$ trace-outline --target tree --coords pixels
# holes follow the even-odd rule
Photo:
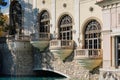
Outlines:
[[[6,31],[8,28],[8,23],[7,25],[8,21],[8,16],[6,15],[2,15],[4,14],[0,13],[0,26],[2,27],[3,31]]]

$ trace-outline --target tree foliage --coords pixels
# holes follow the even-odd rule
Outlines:
[[[2,4],[2,0],[0,0],[0,4]]]
[[[2,15],[4,14],[0,13],[0,26],[4,26],[6,24],[8,20],[8,16],[6,15]]]
[[[0,27],[2,27],[2,31],[6,32],[7,31],[9,27],[8,22],[8,16],[6,15],[2,15],[4,14],[0,13]]]

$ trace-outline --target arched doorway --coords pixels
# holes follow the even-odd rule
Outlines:
[[[98,50],[102,49],[101,48],[101,27],[99,22],[93,19],[94,20],[90,20],[85,27],[84,35],[85,43],[84,42],[85,46],[85,49],[88,49],[89,53],[89,56],[98,55]]]
[[[66,14],[64,15],[60,18],[58,26],[59,26],[59,37],[61,41],[61,46],[69,46],[71,44],[72,45],[73,36],[71,35],[73,34],[72,29],[73,27],[72,22],[73,24],[72,19],[69,15]]]

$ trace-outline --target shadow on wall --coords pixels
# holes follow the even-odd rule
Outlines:
[[[37,70],[42,70],[43,68],[53,70],[54,69],[52,65],[52,63],[54,59],[54,55],[48,50],[44,52],[40,52],[40,49],[34,47],[33,51],[34,55],[34,69]]]

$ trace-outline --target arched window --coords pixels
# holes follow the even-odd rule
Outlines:
[[[39,24],[39,32],[42,33],[50,33],[50,18],[49,13],[45,10],[40,13]]]
[[[99,23],[95,20],[91,20],[86,26],[85,33],[85,49],[101,49],[101,33],[100,30],[101,32],[101,27]]]
[[[11,34],[15,34],[16,32],[16,28],[20,29],[20,34],[21,32],[22,27],[21,29],[22,26],[22,9],[21,5],[18,1],[14,0],[13,0],[10,5],[10,24],[12,27],[10,31]]]
[[[72,19],[69,15],[65,15],[61,17],[59,24],[59,36],[61,40],[72,40]]]

